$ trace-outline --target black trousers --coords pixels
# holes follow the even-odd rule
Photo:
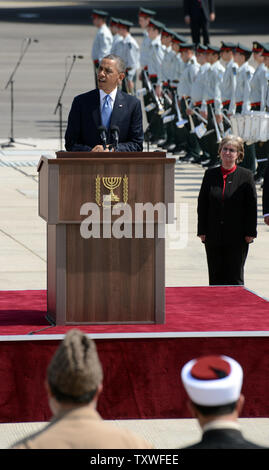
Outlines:
[[[191,29],[192,40],[196,45],[200,43],[200,36],[202,32],[204,46],[205,45],[209,44],[210,41],[209,36],[209,23],[205,16],[203,11],[201,7],[194,11],[191,16],[191,21],[190,25]]]
[[[240,242],[230,245],[216,245],[209,242],[205,242],[209,277],[209,285],[244,285],[244,267],[248,252],[248,244],[243,240],[240,244]]]

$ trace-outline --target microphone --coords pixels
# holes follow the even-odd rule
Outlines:
[[[107,130],[105,126],[99,126],[98,129],[100,133],[100,136],[104,150],[106,149],[107,141]]]
[[[111,127],[111,132],[113,140],[114,148],[116,150],[118,146],[119,140],[119,133],[120,131],[118,126],[114,125],[112,126]]]

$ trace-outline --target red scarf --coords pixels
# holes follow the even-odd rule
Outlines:
[[[227,176],[235,171],[237,167],[235,164],[231,169],[226,169],[221,166],[221,170],[223,177],[223,189],[222,196],[224,199],[224,195],[226,184]]]

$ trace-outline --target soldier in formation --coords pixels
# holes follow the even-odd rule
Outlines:
[[[138,12],[138,23],[143,32],[143,37],[140,47],[130,32],[133,23],[119,18],[110,18],[109,28],[106,24],[108,13],[95,9],[92,14],[93,21],[98,30],[92,49],[92,57],[95,71],[100,60],[105,54],[112,53],[122,56],[126,64],[126,78],[122,86],[124,91],[132,94],[136,93],[136,81],[140,82],[137,94],[143,100],[145,113],[148,124],[144,137],[149,143],[174,154],[179,153],[180,161],[202,164],[204,168],[219,166],[218,145],[223,137],[231,132],[231,118],[235,115],[245,115],[251,111],[267,112],[269,108],[268,82],[269,78],[269,45],[255,41],[251,49],[245,45],[222,41],[219,47],[211,44],[205,45],[188,43],[185,38],[156,20],[156,12],[141,7]],[[245,141],[245,157],[241,165],[251,170],[255,174],[256,183],[262,182],[269,153],[269,142],[257,142]],[[254,68],[249,62],[251,56],[255,64]],[[184,151],[184,155],[179,152]]]

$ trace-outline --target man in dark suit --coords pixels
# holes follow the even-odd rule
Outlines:
[[[97,78],[98,88],[86,93],[80,95],[74,98],[68,119],[68,123],[65,136],[65,146],[67,151],[79,151],[100,152],[114,150],[122,152],[143,151],[143,137],[142,114],[140,102],[136,97],[126,94],[118,89],[124,79],[126,67],[124,61],[118,56],[111,54],[103,58],[99,66]],[[118,134],[118,138],[112,138],[116,135],[111,131],[117,127]],[[117,139],[119,144],[114,144]],[[102,138],[107,134],[106,139]],[[105,128],[108,132],[103,132]]]
[[[200,33],[202,32],[204,44],[205,45],[209,44],[210,41],[209,36],[209,22],[213,22],[215,19],[215,11],[214,0],[184,0],[183,6],[184,10],[184,17],[186,25],[190,25],[192,37],[192,40],[197,46],[200,42]]]
[[[268,226],[269,224],[269,165],[268,163],[265,172],[263,186],[263,211],[264,221]]]
[[[241,392],[243,377],[243,372],[242,368],[238,362],[231,358],[226,356],[205,356],[200,358],[192,360],[185,364],[181,372],[181,376],[183,384],[189,398],[189,408],[192,414],[198,421],[203,433],[201,441],[185,448],[192,449],[262,449],[262,447],[245,439],[240,429],[238,418],[241,412],[244,402],[244,397]]]

